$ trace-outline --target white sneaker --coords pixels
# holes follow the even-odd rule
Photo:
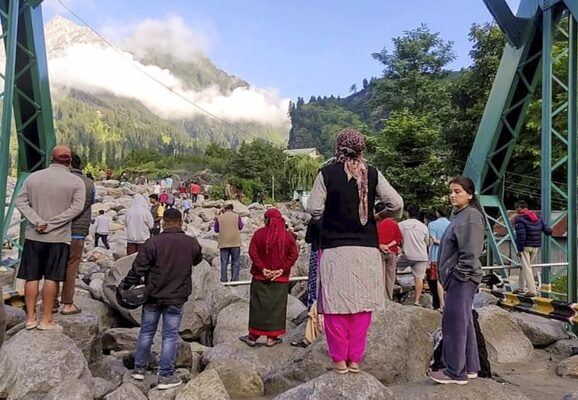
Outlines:
[[[478,374],[474,372],[475,373],[467,373],[467,378],[470,379],[474,379],[478,378]]]

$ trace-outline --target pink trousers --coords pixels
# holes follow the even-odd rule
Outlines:
[[[372,312],[362,312],[355,314],[324,314],[324,320],[325,332],[330,356],[334,362],[339,362],[343,361],[356,363],[360,363],[365,352],[367,335],[371,322]]]

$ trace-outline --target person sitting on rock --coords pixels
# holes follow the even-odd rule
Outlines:
[[[272,347],[282,342],[279,337],[286,333],[286,314],[289,289],[289,277],[291,269],[298,257],[297,245],[294,237],[285,227],[285,222],[280,211],[275,208],[265,211],[265,227],[261,228],[255,232],[250,242],[249,255],[252,261],[251,273],[253,277],[250,292],[250,306],[248,335],[239,338],[250,347],[254,347],[259,336],[267,336],[266,347]]]
[[[196,238],[186,235],[182,229],[183,222],[181,212],[175,209],[168,209],[163,216],[163,232],[147,240],[140,249],[128,274],[121,284],[126,289],[141,282],[143,278],[146,286],[147,299],[142,309],[141,329],[140,329],[135,357],[135,368],[131,376],[137,380],[144,380],[149,361],[151,348],[159,320],[163,320],[162,339],[162,349],[159,368],[159,382],[157,388],[163,390],[178,386],[183,382],[175,373],[175,368],[180,325],[183,314],[183,307],[192,291],[192,267],[202,262],[202,250]]]

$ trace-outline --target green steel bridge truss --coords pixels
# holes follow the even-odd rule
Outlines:
[[[538,96],[536,90],[541,82],[541,205],[543,217],[551,225],[564,218],[568,221],[567,242],[563,245],[553,238],[546,238],[542,251],[542,263],[550,263],[552,247],[557,246],[567,253],[568,302],[577,303],[577,273],[576,186],[577,182],[576,161],[578,58],[578,2],[574,0],[522,0],[515,16],[504,0],[483,0],[508,40],[501,61],[464,173],[474,180],[483,207],[487,216],[487,242],[488,264],[501,266],[508,265],[519,265],[520,261],[517,256],[510,256],[509,247],[505,243],[513,244],[514,232],[504,203],[505,175],[520,132],[525,122],[530,101]],[[565,200],[566,208],[552,221],[552,195]],[[551,267],[542,268],[543,291],[547,296],[551,290]],[[567,59],[567,72],[561,76],[554,73],[553,64]],[[559,176],[562,172],[567,178],[567,188],[554,181],[553,176],[555,172]],[[494,232],[495,225],[501,225],[507,234],[498,238]],[[552,151],[555,142],[565,150],[562,155]],[[500,273],[507,279],[507,268],[503,268]]]
[[[11,226],[15,195],[7,204],[7,183],[10,167],[10,147],[11,135],[15,134],[18,148],[18,160],[17,165],[18,177],[14,193],[17,193],[23,182],[30,173],[46,167],[50,161],[48,156],[55,143],[55,136],[48,74],[43,22],[40,4],[42,0],[0,0],[0,20],[6,56],[6,64],[4,73],[0,75],[4,82],[3,90],[0,94],[2,102],[2,112],[0,126],[0,199],[4,204],[0,212],[0,237],[3,248],[7,237],[7,233]],[[23,240],[11,240],[11,244],[19,247]]]

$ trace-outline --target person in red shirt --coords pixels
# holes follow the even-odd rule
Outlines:
[[[378,237],[379,247],[382,254],[382,262],[385,273],[385,282],[386,294],[389,300],[393,300],[393,291],[396,278],[396,264],[399,251],[403,239],[401,231],[396,221],[391,218],[387,218],[382,214],[386,206],[382,203],[378,203],[375,207],[376,218],[379,222],[377,227],[378,231]]]
[[[280,211],[274,207],[265,212],[265,227],[261,228],[255,232],[250,242],[249,255],[252,261],[251,273],[253,277],[250,292],[250,306],[248,335],[238,338],[251,347],[255,346],[257,339],[261,336],[267,336],[266,347],[271,347],[283,341],[278,337],[286,333],[286,319],[287,301],[289,290],[289,277],[291,269],[298,257],[297,245],[294,237],[285,227],[285,222]]]
[[[163,190],[163,192],[159,197],[159,201],[164,208],[166,204],[168,199],[168,195],[166,191],[167,190]]]
[[[198,195],[201,193],[202,189],[198,182],[193,182],[190,187],[191,197],[192,202],[195,203],[196,203],[198,199]]]

